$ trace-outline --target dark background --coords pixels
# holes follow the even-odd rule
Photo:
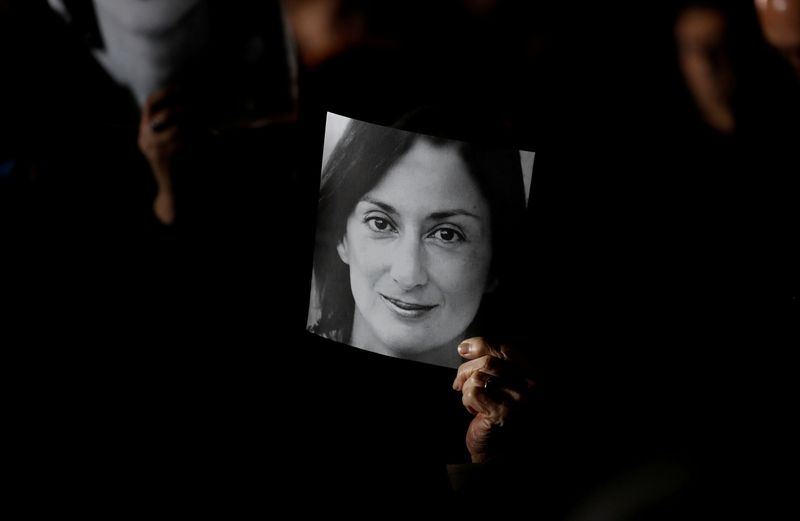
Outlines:
[[[0,18],[0,160],[14,160],[15,171],[0,178],[3,284],[2,346],[14,468],[14,481],[33,506],[113,511],[167,502],[173,512],[243,509],[289,498],[266,485],[265,474],[301,497],[363,497],[352,491],[403,458],[435,413],[421,411],[402,431],[389,422],[404,417],[403,367],[386,367],[304,333],[325,110],[387,125],[418,106],[439,105],[492,123],[466,137],[536,151],[528,235],[520,238],[519,254],[529,268],[517,295],[518,332],[537,364],[541,386],[529,488],[554,492],[530,497],[530,510],[562,518],[598,490],[637,469],[668,468],[683,488],[652,517],[703,505],[715,512],[779,508],[791,483],[780,476],[797,463],[790,422],[796,393],[790,355],[797,346],[797,99],[779,64],[764,59],[746,105],[753,122],[731,143],[704,138],[679,78],[672,45],[672,4],[502,2],[494,14],[473,15],[458,2],[381,2],[350,2],[351,9],[367,11],[371,36],[314,68],[301,66],[298,121],[221,137],[201,150],[192,170],[190,217],[174,228],[161,227],[148,212],[155,186],[135,145],[137,119],[126,97],[90,59],[82,39],[45,12],[42,2],[27,2]],[[363,473],[350,485],[335,482],[349,465]],[[395,482],[417,473],[398,469]],[[378,441],[382,425],[395,433]]]

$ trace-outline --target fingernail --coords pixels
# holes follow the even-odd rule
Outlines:
[[[469,353],[470,351],[471,345],[469,342],[465,341],[458,346],[458,350],[461,355],[465,355]]]

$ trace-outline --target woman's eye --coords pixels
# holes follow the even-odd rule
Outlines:
[[[461,233],[454,229],[450,228],[441,228],[434,231],[430,236],[443,242],[448,243],[453,243],[465,241],[465,237]]]
[[[370,230],[377,232],[385,232],[392,231],[392,225],[388,220],[376,217],[372,217],[365,220]]]

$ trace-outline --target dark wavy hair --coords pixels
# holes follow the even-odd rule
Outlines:
[[[341,342],[350,341],[355,304],[350,287],[349,268],[340,258],[337,251],[337,245],[345,235],[347,219],[363,195],[377,185],[395,163],[409,151],[416,141],[424,140],[436,146],[455,146],[489,205],[491,216],[492,258],[489,279],[497,281],[500,290],[508,276],[515,272],[513,251],[525,211],[525,197],[519,151],[481,146],[359,121],[351,120],[324,168],[321,178],[314,263],[315,284],[321,315],[317,323],[310,328],[313,332]],[[471,329],[486,334],[482,328],[503,312],[488,301],[499,300],[498,292],[485,295]],[[405,124],[413,127],[413,121]]]

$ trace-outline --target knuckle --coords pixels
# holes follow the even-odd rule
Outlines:
[[[499,370],[502,363],[498,358],[491,356],[487,355],[483,363],[483,367],[488,370],[493,372]]]
[[[466,390],[462,395],[462,404],[466,406],[468,406],[475,401],[473,392],[469,390]]]
[[[492,425],[502,427],[504,423],[505,419],[500,406],[494,406],[489,408],[489,411],[487,415],[489,420]]]
[[[482,387],[484,383],[483,381],[484,377],[484,373],[480,371],[475,371],[470,375],[469,380],[472,385],[476,387]]]

